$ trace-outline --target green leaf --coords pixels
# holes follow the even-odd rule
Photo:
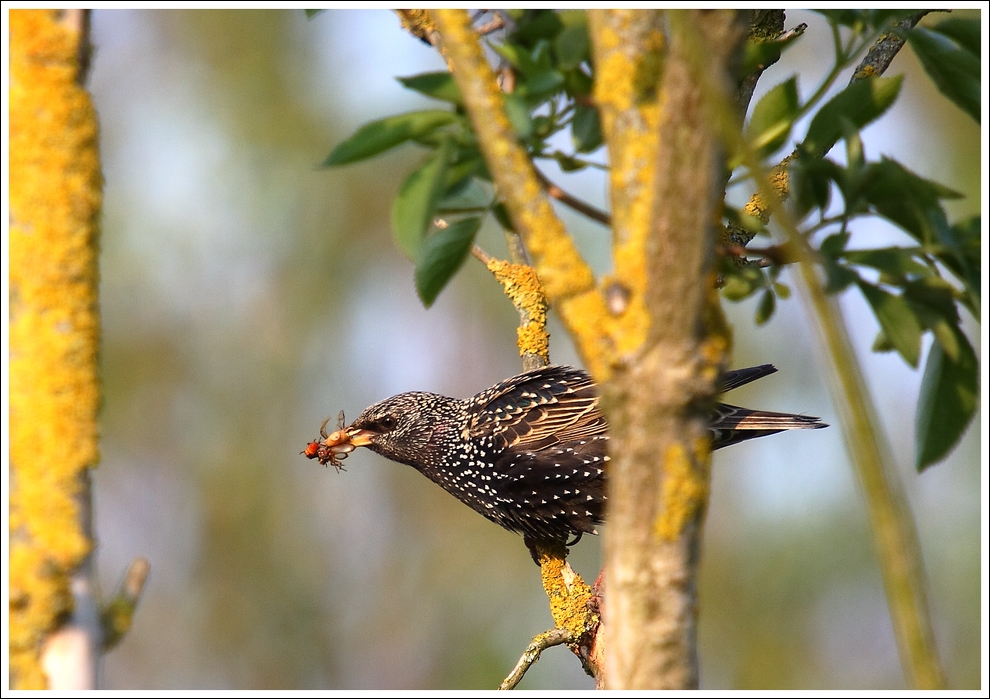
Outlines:
[[[446,71],[419,74],[413,76],[397,78],[399,82],[408,88],[419,92],[427,96],[459,105],[462,105],[462,97],[459,89],[452,75]]]
[[[447,214],[455,213],[459,210],[466,209],[481,209],[488,208],[492,199],[492,194],[474,178],[467,178],[459,183],[456,187],[447,189],[437,208],[437,214],[441,216]]]
[[[879,214],[896,224],[922,244],[929,245],[941,242],[952,246],[954,241],[939,200],[962,197],[958,193],[940,184],[921,177],[895,161],[884,157],[881,161],[870,163],[864,173],[861,191],[863,195]]]
[[[832,294],[842,291],[852,284],[860,281],[859,275],[853,270],[844,265],[840,264],[835,260],[825,257],[822,264],[827,276],[827,281],[825,287],[826,292]]]
[[[930,273],[929,268],[916,260],[915,255],[916,249],[896,247],[845,251],[844,256],[848,262],[873,268],[885,273],[900,275],[926,275]]]
[[[884,353],[893,351],[896,349],[882,329],[880,329],[877,334],[870,350],[877,353]]]
[[[444,187],[444,196],[449,196],[454,193],[454,189],[464,185],[476,174],[483,168],[484,163],[480,155],[475,151],[469,151],[466,158],[463,150],[460,155],[462,159],[448,166],[445,174]]]
[[[764,95],[755,106],[747,130],[747,137],[755,150],[760,151],[761,157],[767,156],[775,151],[785,143],[790,133],[794,120],[798,116],[800,108],[796,77],[792,77],[775,86]]]
[[[530,73],[535,72],[538,68],[531,56],[529,51],[523,46],[508,42],[491,44],[491,48],[498,54],[512,65],[516,69],[522,73]]]
[[[563,22],[555,11],[547,9],[529,9],[523,11],[515,18],[516,28],[511,35],[511,41],[529,46],[541,39],[549,39],[557,35],[563,27]]]
[[[469,253],[476,234],[483,220],[479,217],[471,217],[455,222],[431,235],[424,242],[415,270],[415,281],[418,294],[426,307],[430,307],[440,292],[461,266]]]
[[[577,21],[566,25],[554,40],[554,46],[558,59],[560,69],[565,71],[575,68],[590,58],[590,43],[586,13],[580,12],[584,18],[583,22]]]
[[[392,212],[392,222],[393,234],[398,245],[411,260],[418,259],[423,240],[435,214],[438,203],[444,192],[445,177],[448,166],[452,148],[449,142],[445,142],[421,167],[411,173],[406,179],[393,203]]]
[[[744,77],[752,75],[758,70],[762,70],[777,62],[780,56],[783,44],[774,40],[755,40],[750,36],[744,47],[744,52],[739,74]]]
[[[515,95],[530,98],[537,98],[555,92],[561,88],[565,81],[564,75],[559,71],[550,69],[531,73],[526,75],[517,83]]]
[[[966,337],[957,330],[957,339],[960,351],[958,361],[951,360],[938,342],[932,344],[923,375],[915,428],[916,444],[916,467],[919,472],[944,458],[958,442],[975,413],[978,382],[978,360]]]
[[[861,27],[866,23],[867,17],[867,11],[863,10],[845,9],[828,10],[824,9],[818,9],[814,11],[824,16],[832,23],[850,27]]]
[[[593,88],[593,79],[585,72],[583,68],[579,67],[565,72],[565,89],[571,97],[584,96],[590,95]]]
[[[981,217],[977,215],[963,221],[958,222],[951,227],[952,236],[958,243],[956,247],[936,252],[936,256],[965,286],[967,292],[964,301],[975,317],[980,317],[979,309],[981,298],[981,278],[982,256],[981,233]]]
[[[452,112],[439,110],[428,110],[397,115],[363,125],[351,136],[337,146],[322,164],[322,167],[338,166],[362,160],[378,154],[412,139],[421,137],[441,127],[458,120],[458,115]]]
[[[721,292],[724,297],[732,301],[739,301],[748,297],[758,290],[766,287],[768,283],[764,274],[758,267],[751,265],[740,267],[732,267],[725,274],[725,279]]]
[[[891,25],[918,12],[918,9],[889,9],[881,10],[875,9],[869,11],[870,25],[874,27],[878,27],[885,23]]]
[[[861,129],[884,114],[897,98],[904,76],[897,76],[892,78],[873,77],[852,83],[821,107],[813,118],[802,146],[809,154],[820,155],[827,153],[842,135],[842,117],[847,118],[856,129]]]
[[[320,13],[325,11],[326,8],[319,8],[315,9],[305,9],[304,11],[307,19],[311,19]]]
[[[505,108],[506,114],[518,137],[523,140],[529,139],[532,135],[533,131],[533,122],[531,117],[529,108],[521,96],[516,93],[513,93],[505,96]]]
[[[959,330],[960,319],[955,300],[955,290],[949,282],[933,274],[910,281],[904,285],[904,298],[911,306],[917,318],[924,328],[931,330],[942,348],[952,361],[959,361],[959,348],[957,337]]]
[[[962,24],[950,25],[950,31],[963,36],[966,43],[959,43],[955,37],[940,31],[941,24],[932,30],[917,26],[907,33],[908,41],[926,71],[940,92],[965,111],[979,124],[981,116],[981,64],[979,51],[972,52],[967,44],[973,44],[968,31],[962,30]]]
[[[755,321],[757,325],[763,325],[771,318],[774,312],[776,299],[774,293],[769,289],[763,292],[755,317]]]
[[[935,31],[952,39],[964,49],[977,56],[981,55],[981,22],[977,19],[970,19],[951,17],[940,22],[934,27]]]
[[[502,228],[507,231],[516,232],[507,210],[503,203],[499,202],[492,210],[493,215]]]
[[[577,151],[581,153],[591,153],[598,149],[603,143],[603,138],[598,110],[594,106],[577,105],[575,111],[571,127],[572,131],[572,140]]]
[[[820,158],[799,150],[797,159],[792,162],[790,170],[793,176],[792,191],[795,211],[799,218],[803,218],[813,209],[827,210],[830,202],[833,181],[839,179],[844,175],[839,165],[827,158]]]
[[[837,232],[826,237],[819,246],[819,251],[821,254],[831,258],[836,258],[844,252],[850,238],[850,232]]]
[[[587,167],[587,163],[576,159],[566,154],[556,150],[553,154],[553,158],[555,159],[562,171],[567,172],[578,171]]]
[[[863,280],[859,280],[858,286],[871,306],[885,334],[896,349],[912,367],[917,367],[920,356],[922,329],[911,307],[903,298],[889,293]]]

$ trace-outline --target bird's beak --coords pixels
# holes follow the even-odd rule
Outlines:
[[[334,431],[321,443],[325,446],[330,448],[331,452],[335,455],[341,455],[351,453],[356,447],[371,445],[371,438],[377,434],[372,431],[350,427]]]
[[[372,439],[378,433],[368,430],[349,428],[338,431],[345,435],[346,438],[337,443],[348,443],[355,447],[366,446],[370,444]],[[337,434],[336,432],[328,437],[328,442]]]

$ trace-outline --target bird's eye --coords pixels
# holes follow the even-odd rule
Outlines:
[[[389,431],[395,428],[396,424],[396,419],[390,415],[386,415],[377,421],[377,426],[383,431]]]

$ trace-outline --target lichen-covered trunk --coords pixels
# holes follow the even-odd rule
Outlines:
[[[725,157],[722,142],[734,116],[718,112],[712,91],[730,91],[731,65],[744,30],[735,11],[667,12],[669,44],[659,85],[659,146],[656,155],[656,186],[645,246],[645,307],[649,320],[645,343],[634,356],[621,357],[603,388],[603,406],[610,423],[609,524],[606,534],[605,616],[608,689],[681,689],[698,687],[696,639],[698,561],[709,485],[710,441],[708,430],[715,384],[728,352],[728,337],[714,288],[713,266],[716,224],[720,220]]]
[[[10,15],[10,235],[9,242],[10,292],[9,360],[10,380],[10,656],[11,686],[18,689],[53,688],[93,688],[96,660],[101,648],[95,609],[87,585],[86,563],[90,550],[88,469],[97,463],[98,355],[99,334],[97,252],[97,224],[102,184],[98,154],[96,114],[88,94],[80,85],[87,53],[79,48],[88,41],[84,10],[11,10]],[[85,615],[92,626],[77,633],[65,633]]]

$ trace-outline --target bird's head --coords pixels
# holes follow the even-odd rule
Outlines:
[[[461,429],[457,422],[464,413],[463,402],[436,394],[423,392],[410,392],[394,396],[368,407],[348,426],[337,430],[318,442],[310,455],[309,450],[303,453],[324,463],[343,458],[357,447],[365,446],[389,459],[418,467],[433,460],[443,443],[443,437]]]

